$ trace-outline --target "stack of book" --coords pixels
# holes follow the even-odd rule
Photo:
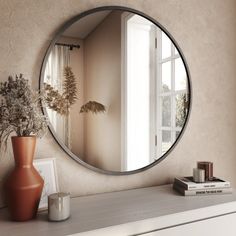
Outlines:
[[[227,194],[232,193],[232,188],[230,187],[230,183],[229,181],[225,181],[221,179],[214,177],[213,180],[204,182],[205,183],[198,183],[194,182],[193,177],[185,177],[181,178],[175,178],[174,180],[173,189],[174,189],[180,193],[185,196],[207,195],[220,194]]]

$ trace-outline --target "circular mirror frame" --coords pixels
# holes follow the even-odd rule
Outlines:
[[[169,32],[159,23],[151,17],[137,10],[130,8],[122,6],[102,6],[104,7],[99,7],[88,10],[72,18],[65,23],[57,32],[50,44],[43,59],[43,62],[41,66],[39,84],[39,90],[43,88],[43,84],[44,72],[47,60],[52,49],[57,41],[60,37],[63,32],[74,23],[80,19],[88,15],[99,11],[108,10],[116,10],[127,11],[141,16],[147,19],[157,26],[169,37],[176,48],[177,49],[182,60],[186,71],[188,83],[188,88],[189,104],[187,116],[181,131],[178,137],[169,149],[159,158],[155,161],[148,165],[138,169],[130,171],[123,171],[125,172],[117,171],[112,171],[100,169],[87,163],[82,160],[76,155],[70,151],[68,147],[58,139],[55,131],[50,122],[48,126],[50,131],[52,135],[56,141],[66,154],[68,154],[73,160],[87,168],[94,171],[98,172],[102,174],[115,175],[128,175],[138,173],[148,169],[156,165],[166,158],[174,149],[181,138],[186,128],[189,118],[191,110],[192,104],[192,95],[190,74],[189,69],[184,56],[180,48],[175,40]],[[47,116],[47,110],[43,107],[43,113]]]

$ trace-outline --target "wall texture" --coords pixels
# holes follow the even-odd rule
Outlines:
[[[46,49],[58,28],[68,19],[84,11],[95,7],[107,5],[123,5],[140,10],[154,18],[167,28],[179,44],[188,62],[192,79],[193,96],[192,110],[187,128],[182,138],[176,147],[167,158],[158,165],[142,173],[126,176],[109,176],[93,172],[74,162],[60,149],[50,134],[38,141],[36,157],[41,158],[53,157],[57,158],[57,166],[61,191],[70,191],[74,196],[147,186],[164,184],[172,181],[173,177],[177,175],[190,175],[197,160],[206,160],[213,161],[216,175],[228,179],[236,186],[236,147],[235,143],[236,137],[236,111],[235,107],[236,95],[236,68],[235,64],[236,58],[236,0],[114,0],[44,0],[40,1],[32,0],[0,0],[0,37],[1,41],[0,48],[1,55],[0,60],[0,81],[5,80],[9,74],[24,73],[37,88],[40,68]],[[10,148],[8,152],[1,156],[0,167],[0,180],[3,181],[13,164],[12,154]]]

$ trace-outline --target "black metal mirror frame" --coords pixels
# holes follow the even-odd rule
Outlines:
[[[51,51],[55,44],[58,40],[63,32],[74,23],[80,19],[88,15],[99,11],[108,10],[120,10],[127,11],[132,13],[137,14],[147,19],[157,26],[168,35],[172,42],[175,46],[179,53],[179,54],[183,61],[187,76],[188,82],[189,102],[189,106],[187,116],[181,131],[178,137],[172,145],[165,154],[152,163],[144,167],[135,170],[122,172],[116,171],[103,170],[88,164],[80,159],[80,158],[70,151],[67,146],[58,139],[55,131],[50,122],[49,129],[56,141],[63,150],[67,154],[75,161],[91,170],[104,174],[115,175],[128,175],[138,173],[148,169],[156,165],[166,158],[173,150],[181,138],[186,128],[189,118],[191,110],[192,102],[192,93],[191,88],[190,73],[184,56],[180,48],[175,40],[167,30],[159,23],[151,17],[137,10],[122,6],[103,6],[86,11],[74,17],[65,23],[58,31],[49,46],[44,57],[40,72],[39,89],[43,88],[43,82],[45,68],[47,60]],[[43,113],[47,115],[47,112],[45,108],[43,108]]]

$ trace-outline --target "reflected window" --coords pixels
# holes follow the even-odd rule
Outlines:
[[[150,64],[150,50],[151,44],[150,40],[152,29],[152,23],[144,18],[137,15],[130,14],[126,16],[126,22],[125,26],[126,30],[125,46],[126,50],[126,60],[125,67],[126,73],[123,92],[125,90],[123,106],[124,106],[123,111],[125,115],[123,124],[125,125],[125,144],[123,169],[127,170],[132,170],[140,168],[149,164],[150,162],[150,113],[150,87],[151,83],[150,78],[151,71]]]
[[[162,33],[164,34],[161,34],[161,44],[162,52],[161,56],[162,54],[162,59],[163,59],[167,58],[171,56],[172,44],[170,40],[169,39],[166,34]]]
[[[171,146],[175,141],[180,133],[184,124],[187,114],[188,103],[187,76],[185,68],[182,60],[175,46],[162,30],[157,29],[157,35],[156,33],[157,43],[156,55],[157,61],[157,75],[156,79],[157,83],[157,108],[156,106],[157,118],[161,116],[161,121],[157,125],[157,131],[156,129],[157,137],[156,153],[158,157],[159,157],[165,153]],[[166,58],[166,46],[162,45],[170,45],[171,50]]]
[[[123,129],[122,142],[123,146],[122,155],[122,169],[128,171],[140,168],[147,165],[162,156],[172,145],[180,133],[185,121],[187,114],[188,101],[187,92],[187,77],[185,68],[177,49],[166,34],[151,22],[138,15],[129,14],[123,15],[123,26],[122,30],[123,36],[123,43],[122,45],[123,55],[122,104],[122,119]]]

